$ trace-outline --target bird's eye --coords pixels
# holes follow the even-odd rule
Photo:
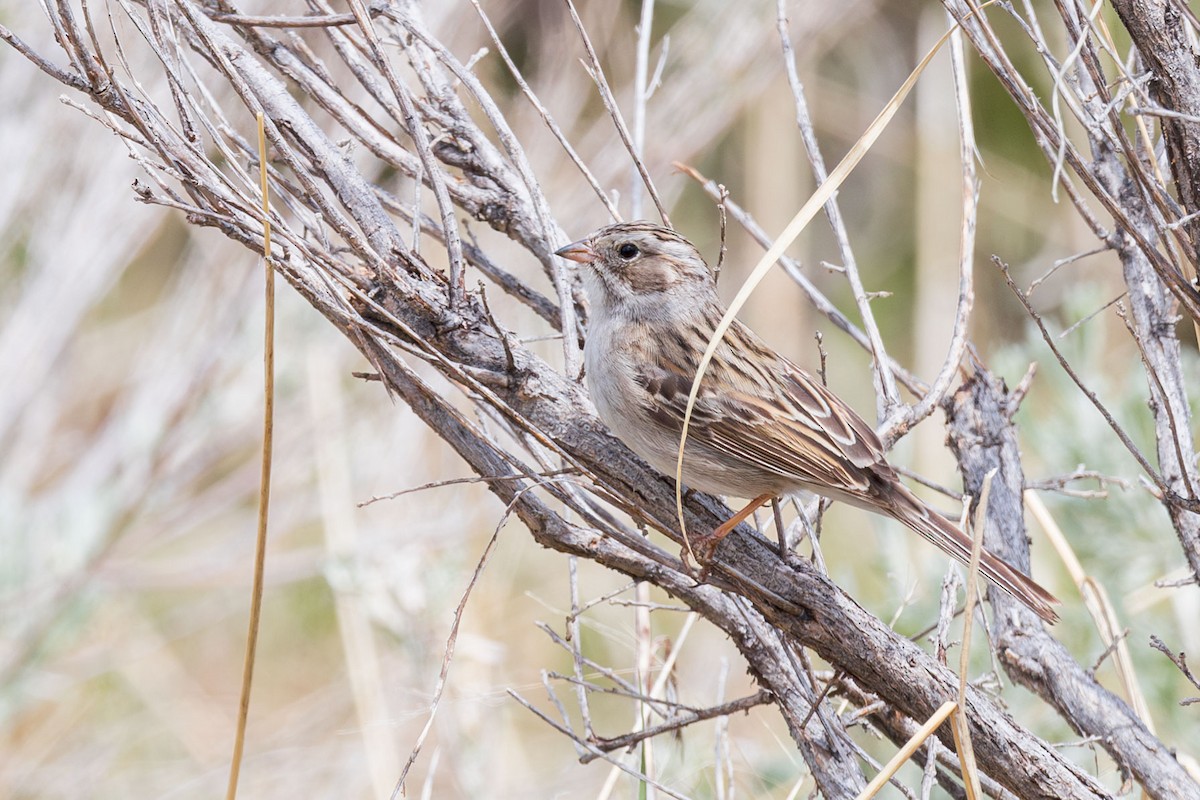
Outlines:
[[[631,243],[624,243],[617,250],[618,255],[622,258],[628,260],[632,259],[638,255],[640,251],[638,247]]]

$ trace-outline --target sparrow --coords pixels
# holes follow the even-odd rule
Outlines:
[[[900,480],[872,426],[817,379],[775,351],[736,319],[725,333],[703,377],[690,422],[683,463],[683,485],[706,493],[754,499],[740,512],[703,539],[703,552],[712,553],[719,541],[765,502],[808,491],[896,519],[965,565],[970,561],[972,542],[957,525],[915,496]],[[584,356],[587,387],[600,417],[628,447],[664,474],[675,475],[685,408],[701,358],[726,309],[718,297],[714,276],[695,245],[675,232],[647,221],[612,224],[556,251],[557,255],[583,265],[582,278],[590,309]],[[980,564],[982,575],[1051,623],[1058,619],[1053,606],[1060,602],[1034,581],[985,549]]]

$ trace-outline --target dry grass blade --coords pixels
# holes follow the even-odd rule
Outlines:
[[[968,800],[979,800],[982,796],[978,766],[975,759],[966,711],[966,693],[968,685],[969,663],[974,612],[978,595],[977,585],[992,482],[999,470],[996,466],[985,475],[980,493],[979,504],[972,529],[973,538],[971,554],[966,581],[966,600],[963,621],[963,640],[960,654],[958,700],[959,709],[952,721],[952,730],[962,769]]]
[[[261,616],[273,449],[274,381],[274,328],[275,306],[274,271],[271,261],[270,219],[264,115],[260,111],[257,116],[261,198],[263,217],[263,261],[265,272],[264,369],[264,388],[263,424],[257,535],[255,545],[251,604],[244,658],[237,724],[226,792],[227,800],[236,798],[243,755]]]
[[[316,479],[325,557],[331,564],[351,564],[366,542],[361,532],[362,521],[355,512],[352,446],[347,442],[352,417],[347,408],[346,388],[337,380],[339,366],[330,350],[313,348],[306,359],[306,378],[309,418],[314,424]],[[390,715],[387,688],[393,684],[381,658],[387,649],[377,640],[370,609],[363,592],[345,580],[334,579],[330,581],[342,657],[360,739],[372,797],[382,798],[389,794],[400,768],[401,744]]]
[[[711,337],[698,365],[686,406],[678,449],[675,477],[677,522],[689,553],[694,558],[687,530],[683,506],[683,458],[692,416],[703,377],[723,337],[739,311],[767,273],[816,214],[834,194],[882,134],[934,56],[948,40],[956,26],[944,34],[922,59],[844,157],[798,212],[755,266],[735,296]]]
[[[920,748],[925,742],[946,720],[958,707],[957,703],[951,700],[944,703],[913,735],[858,796],[856,800],[869,800],[877,795],[878,793],[899,770]]]
[[[1129,703],[1148,729],[1154,730],[1153,719],[1133,663],[1126,637],[1122,636],[1115,609],[1103,584],[1087,573],[1070,543],[1037,492],[1027,489],[1023,494],[1025,504],[1039,524],[1078,588],[1103,644],[1113,652],[1115,669]]]

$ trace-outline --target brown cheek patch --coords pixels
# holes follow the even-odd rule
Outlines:
[[[625,277],[634,292],[643,293],[664,291],[672,286],[674,282],[674,277],[670,269],[656,264],[643,264],[628,270]]]

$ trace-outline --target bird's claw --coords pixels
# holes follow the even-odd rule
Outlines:
[[[723,536],[708,535],[692,538],[685,542],[685,545],[681,552],[681,559],[686,572],[699,583],[706,583],[708,578],[717,548]],[[693,567],[690,559],[694,556],[700,568]]]

